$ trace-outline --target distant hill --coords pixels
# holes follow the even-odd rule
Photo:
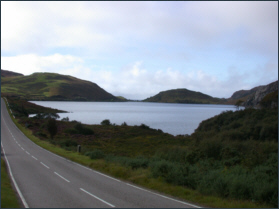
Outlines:
[[[17,73],[11,71],[3,70],[1,68],[1,78],[4,77],[8,77],[21,76],[25,76],[23,74]]]
[[[215,104],[224,103],[225,99],[214,98],[208,95],[204,94],[200,92],[197,92],[186,89],[175,89],[171,90],[163,91],[152,97],[148,98],[142,101],[149,102],[153,102],[172,103],[183,103],[202,104]]]
[[[273,108],[278,106],[278,80],[267,85],[263,85],[253,88],[249,90],[244,90],[236,91],[227,101],[227,103],[232,104],[234,104],[239,100],[243,101],[242,106],[249,107],[255,107],[259,108],[264,107],[268,107]]]
[[[97,84],[70,76],[53,73],[35,73],[31,75],[25,76],[11,76],[13,77],[2,76],[2,73],[7,76],[7,72],[1,70],[1,91],[2,95],[11,96],[18,96],[25,99],[32,100],[44,100],[67,101],[119,101],[119,99],[98,86]]]

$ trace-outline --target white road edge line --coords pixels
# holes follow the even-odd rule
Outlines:
[[[6,156],[4,148],[2,143],[1,141],[1,146],[3,151],[4,157],[6,161],[8,167],[9,173],[10,175],[14,185],[16,189],[18,194],[19,194],[21,200],[25,208],[29,208],[29,207],[19,188],[15,180],[11,170],[9,162]]]
[[[93,172],[98,173],[98,174],[106,177],[112,179],[116,181],[121,182],[120,180],[114,178],[109,176],[97,171],[93,170],[92,169]]]
[[[32,156],[33,159],[38,160],[36,157]]]
[[[70,181],[65,178],[56,172],[54,172],[55,174],[64,180],[69,183]]]
[[[40,162],[43,166],[49,169],[50,169],[48,166],[41,162]]]
[[[96,196],[87,191],[82,188],[79,189],[91,196],[95,198],[108,205],[112,207],[116,207],[115,206],[111,204]]]
[[[151,193],[161,197],[175,201],[183,204],[191,206],[197,208],[201,208],[201,207],[185,202],[174,199],[163,195],[158,194],[154,192],[141,188],[128,183],[125,183],[128,185],[135,188]]]

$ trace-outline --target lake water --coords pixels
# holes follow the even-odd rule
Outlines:
[[[70,113],[59,113],[60,119],[67,117],[71,120],[76,120],[86,124],[100,124],[105,119],[109,119],[111,123],[115,123],[116,125],[120,125],[125,122],[129,125],[138,125],[145,124],[154,129],[160,129],[164,132],[174,135],[184,134],[192,134],[194,131],[202,121],[219,114],[224,111],[230,110],[234,111],[237,109],[232,105],[220,105],[198,104],[149,103],[143,102],[67,102],[45,101],[31,101],[31,102],[41,106],[54,108],[66,111]]]

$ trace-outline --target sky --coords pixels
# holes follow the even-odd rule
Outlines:
[[[129,99],[145,99],[165,90],[183,88],[204,93],[214,97],[228,98],[236,91],[243,89],[247,90],[259,85],[265,85],[278,80],[278,1],[272,1],[220,1],[216,2],[212,1],[161,1],[142,2],[74,1],[49,1],[1,1],[1,69],[8,70],[28,75],[37,72],[49,72],[69,75],[96,83],[108,92],[116,96],[123,96]]]

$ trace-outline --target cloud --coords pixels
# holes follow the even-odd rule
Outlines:
[[[2,69],[10,70],[28,75],[34,72],[56,72],[73,76],[94,82],[115,95],[122,95],[132,99],[143,99],[164,90],[179,88],[185,88],[206,93],[212,96],[229,97],[236,90],[253,87],[264,83],[271,82],[278,77],[278,2],[211,2],[97,2],[93,1],[73,2],[37,2],[3,1],[1,5],[1,61]]]
[[[27,55],[22,55],[10,57],[1,57],[1,68],[3,69],[12,71],[20,73],[27,75],[31,74],[35,72],[57,72],[67,74],[74,74],[75,68],[78,68],[78,72],[85,69],[84,67],[81,67],[83,62],[81,58],[75,57],[70,55],[52,54],[54,55],[44,56],[40,56],[33,54],[25,54]]]
[[[2,2],[1,12],[2,50],[30,53],[43,52],[51,47],[57,48],[62,47],[82,48],[90,53],[124,51],[133,44],[141,50],[141,42],[165,44],[179,43],[183,46],[202,47],[210,46],[219,42],[225,47],[234,48],[236,44],[245,50],[270,53],[278,51],[278,6],[278,2],[161,2],[50,2]]]

